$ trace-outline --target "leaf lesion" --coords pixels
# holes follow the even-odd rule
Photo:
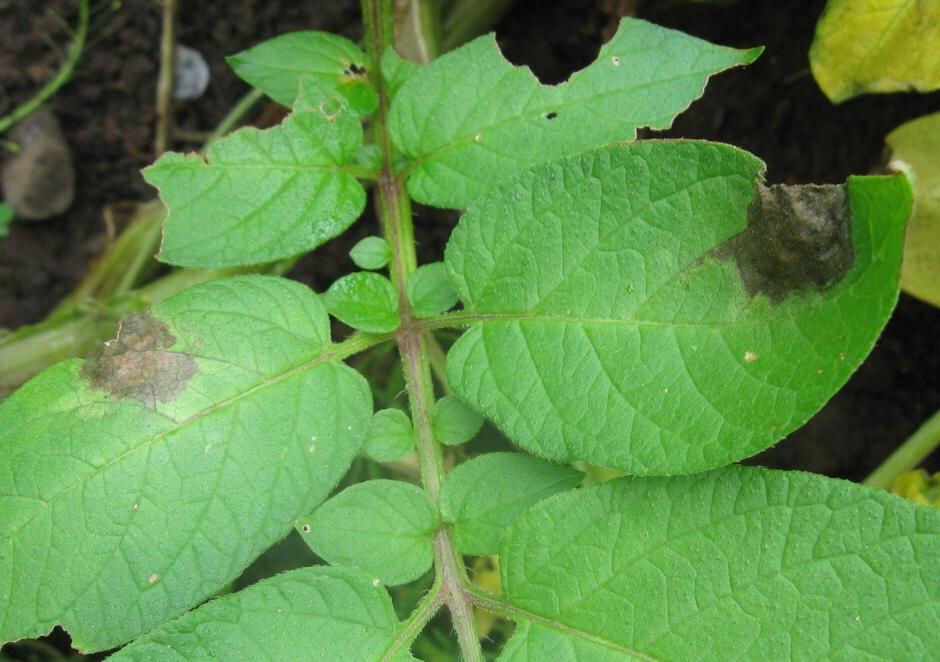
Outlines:
[[[129,316],[122,321],[116,338],[105,343],[97,355],[85,362],[81,374],[95,388],[108,391],[117,399],[126,397],[138,400],[151,409],[155,409],[158,402],[165,403],[175,400],[184,390],[197,371],[197,364],[192,356],[171,350],[177,339],[169,330],[169,326],[150,313],[146,312]]]
[[[848,192],[845,185],[777,185],[767,186],[759,185],[748,212],[748,223],[745,231],[714,249],[711,254],[720,260],[731,260],[735,263],[745,290],[750,297],[764,295],[775,303],[808,290],[824,291],[842,280],[854,266],[855,255],[851,232],[851,215]]]

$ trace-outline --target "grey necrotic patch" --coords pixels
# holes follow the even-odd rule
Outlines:
[[[734,260],[748,296],[764,295],[775,302],[811,289],[822,291],[840,281],[852,267],[854,260],[848,194],[844,185],[803,185],[797,186],[775,185],[768,187],[758,185],[756,195],[748,212],[748,225],[745,231],[715,249],[712,254],[720,260]]]
[[[142,313],[127,317],[122,321],[116,339],[108,342],[96,356],[85,362],[81,373],[94,387],[108,391],[117,398],[128,397],[138,400],[150,408],[155,408],[157,402],[170,402],[179,395],[196,372],[196,362],[192,357],[178,352],[168,351],[176,342],[167,325],[149,313]]]

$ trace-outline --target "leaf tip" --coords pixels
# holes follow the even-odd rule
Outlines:
[[[749,65],[759,59],[766,49],[766,47],[762,45],[746,49],[742,51],[742,65]]]

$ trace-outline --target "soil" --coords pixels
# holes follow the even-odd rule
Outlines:
[[[558,82],[593,59],[600,42],[612,34],[619,12],[637,4],[639,17],[719,43],[743,48],[763,43],[767,50],[754,65],[715,76],[704,95],[662,135],[718,140],[746,148],[766,161],[769,183],[840,183],[849,175],[877,170],[883,162],[883,137],[902,122],[940,109],[940,94],[867,95],[834,107],[822,94],[808,71],[807,53],[824,0],[801,2],[799,10],[780,0],[751,0],[730,5],[620,0],[519,0],[497,28],[500,43],[511,61],[529,65],[544,82]],[[78,193],[70,211],[48,222],[15,223],[10,236],[0,241],[0,327],[12,328],[41,319],[74,286],[106,245],[107,236],[101,210],[110,202],[147,200],[154,195],[137,172],[153,160],[154,99],[160,36],[160,8],[154,0],[125,0],[117,11],[105,11],[112,3],[99,0],[89,46],[74,77],[52,102],[75,156]],[[902,294],[898,308],[869,358],[839,394],[803,428],[753,461],[780,468],[795,468],[859,480],[940,406],[940,311]],[[359,37],[356,1],[231,0],[224,2],[181,3],[179,42],[198,49],[209,63],[212,79],[204,97],[176,105],[177,124],[187,130],[210,130],[247,89],[225,66],[223,57],[287,30],[321,29]],[[0,0],[0,116],[22,101],[53,74],[58,64],[48,40],[64,45],[69,39],[55,15],[74,21],[73,1],[38,3],[27,0]],[[376,231],[368,222],[360,222],[347,234],[300,261],[290,276],[321,289],[352,267],[346,254],[356,239]],[[456,215],[419,208],[416,220],[422,258],[438,260]],[[940,458],[932,458],[927,467],[938,469]],[[254,116],[270,116],[271,108],[261,109]],[[194,144],[176,143],[175,148],[193,149]]]

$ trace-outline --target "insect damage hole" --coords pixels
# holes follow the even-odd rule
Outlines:
[[[551,111],[544,114],[543,113],[543,118],[547,120],[552,120],[558,117],[558,113],[554,111]]]
[[[346,64],[342,72],[347,76],[364,77],[367,72],[367,68],[363,65],[351,62]]]

